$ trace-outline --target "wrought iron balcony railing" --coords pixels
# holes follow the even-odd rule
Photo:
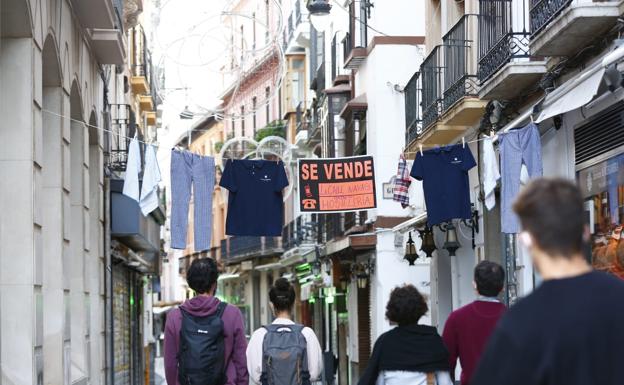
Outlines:
[[[314,245],[318,242],[319,230],[320,229],[319,224],[316,220],[317,215],[306,215],[301,215],[292,221],[283,228],[282,243],[284,251],[304,245]]]
[[[151,54],[147,47],[147,41],[145,33],[141,25],[137,25],[131,29],[132,58],[131,63],[132,75],[136,77],[143,77],[146,79],[148,86],[148,92],[152,92],[152,80],[153,70]]]
[[[449,31],[443,38],[444,56],[444,82],[443,111],[447,111],[458,101],[466,96],[473,96],[477,94],[478,89],[476,71],[476,62],[472,60],[477,56],[472,50],[475,49],[473,35],[476,34],[476,27],[477,15],[464,15],[460,19]]]
[[[421,91],[420,72],[416,72],[407,84],[404,91],[405,99],[406,136],[406,145],[417,139],[422,132],[421,105]]]
[[[530,22],[531,38],[537,35],[566,8],[571,4],[572,0],[530,0]]]
[[[443,69],[442,54],[441,46],[436,46],[428,56],[424,60],[421,66],[422,102],[422,118],[423,128],[426,129],[432,124],[438,120],[442,110]]]
[[[529,57],[529,33],[524,23],[514,23],[513,10],[518,9],[524,9],[522,5],[516,7],[516,1],[526,1],[524,0],[480,0],[479,29],[479,44],[478,79],[482,84],[490,78],[506,64],[515,59]]]
[[[277,237],[237,236],[232,236],[221,242],[221,256],[224,261],[229,262],[237,260],[243,260],[247,258],[252,258],[273,255],[282,252],[281,239]]]
[[[105,137],[105,163],[110,170],[120,172],[125,171],[126,168],[130,138],[134,136],[136,129],[134,114],[131,110],[130,105],[126,104],[112,104],[110,107],[110,130]]]

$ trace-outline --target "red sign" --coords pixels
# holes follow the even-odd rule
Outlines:
[[[376,207],[376,196],[373,158],[369,156],[360,156],[356,157],[317,159],[299,159],[299,184],[300,208],[301,212],[340,212],[372,209]]]

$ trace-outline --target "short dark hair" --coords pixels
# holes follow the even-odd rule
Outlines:
[[[482,261],[474,268],[474,280],[479,294],[488,297],[494,297],[498,295],[504,287],[505,273],[501,265],[490,261]]]
[[[291,311],[295,301],[295,291],[293,287],[287,279],[282,277],[276,280],[274,284],[269,291],[269,298],[274,307],[275,311]]]
[[[422,316],[429,310],[425,299],[419,291],[412,285],[407,285],[397,287],[393,289],[386,307],[386,316],[391,322],[395,322],[400,326],[413,324],[417,323]]]
[[[186,278],[188,284],[192,290],[199,294],[207,294],[214,288],[219,276],[218,268],[216,262],[211,258],[201,258],[193,261],[188,269]]]
[[[539,248],[552,255],[569,258],[582,252],[583,248],[584,218],[584,207],[581,192],[575,184],[568,180],[557,178],[552,179],[540,178],[530,183],[519,196],[513,207],[520,219],[523,229],[531,235]]]

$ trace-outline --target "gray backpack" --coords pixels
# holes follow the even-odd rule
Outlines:
[[[261,381],[261,385],[310,385],[310,376],[308,368],[307,351],[307,342],[302,332],[304,326],[300,325],[280,325],[272,324],[264,327],[267,331],[263,343],[263,359]]]

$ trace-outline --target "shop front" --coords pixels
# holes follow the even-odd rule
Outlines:
[[[597,270],[605,271],[624,279],[624,240],[622,240],[622,226],[624,222],[624,147],[606,156],[603,156],[604,160],[597,160],[588,164],[577,172],[577,179],[585,200],[585,217],[589,227],[591,236],[589,257],[593,268]]]

